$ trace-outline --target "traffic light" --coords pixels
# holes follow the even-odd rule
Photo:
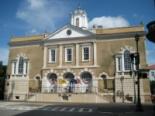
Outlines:
[[[148,78],[148,74],[145,72],[141,72],[141,70],[139,73],[139,77],[142,79],[147,79]]]
[[[148,78],[148,74],[146,73],[142,73],[141,79],[142,78]]]

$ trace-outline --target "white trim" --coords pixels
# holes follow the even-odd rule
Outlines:
[[[65,47],[65,62],[73,62],[73,47]],[[71,49],[71,61],[68,61],[67,54],[67,50],[70,49]]]
[[[124,51],[121,56],[122,58],[122,71],[124,72],[125,71],[124,68]]]
[[[21,54],[17,55],[17,58],[16,59],[12,61],[11,66],[12,64],[11,68],[12,72],[11,70],[11,77],[17,77],[15,78],[22,77],[27,77],[29,72],[29,66],[28,62],[29,64],[27,57],[25,55]],[[19,74],[19,63],[20,57],[23,57],[23,73],[21,74]],[[16,62],[16,67],[15,65]]]
[[[116,72],[122,72],[122,55],[118,55],[115,57],[116,65]],[[120,63],[121,61],[121,70],[119,70],[119,58],[121,58]]]
[[[26,69],[27,71],[26,66],[26,62],[28,61],[24,61],[24,62],[23,66],[24,64],[23,69],[23,74],[26,75]]]
[[[51,63],[51,48],[48,48],[48,62]]]
[[[11,64],[12,65],[11,68],[12,66],[11,71],[12,69],[11,74],[13,75],[17,74],[16,73],[17,61],[12,61]]]
[[[116,67],[116,76],[118,72],[119,73],[123,73],[121,74],[124,75],[124,72],[128,72],[131,70],[125,70],[125,66],[124,57],[124,53],[127,49],[130,53],[135,53],[135,52],[132,47],[128,46],[124,46],[126,47],[122,47],[121,49],[115,57]],[[119,65],[118,62],[118,57],[122,58],[121,59],[121,61],[122,65],[121,63],[122,69],[123,70],[119,70],[118,65]],[[135,64],[133,67],[135,71]],[[135,62],[135,61],[134,60],[134,62]],[[132,66],[131,67],[132,69]]]
[[[81,69],[86,68],[84,69],[89,68],[99,68],[101,66],[97,66],[91,65],[93,66],[77,66],[79,67],[75,66],[68,66],[56,67],[52,69],[62,69],[71,68],[72,70],[72,68],[76,69],[80,69],[83,68]],[[42,68],[45,69],[51,69],[51,67],[45,67],[47,68]]]

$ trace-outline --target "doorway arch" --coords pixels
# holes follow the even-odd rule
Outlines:
[[[54,73],[49,73],[47,76],[48,82],[49,80],[50,85],[49,90],[50,88],[50,92],[56,92],[57,90],[57,75]]]
[[[63,76],[66,81],[67,79],[68,83],[68,87],[66,88],[66,92],[72,93],[73,91],[74,93],[75,88],[75,84],[78,82],[76,82],[74,74],[70,72],[66,72]]]
[[[91,92],[92,90],[92,74],[89,72],[83,72],[83,74],[82,72],[80,76],[82,80],[82,81],[86,86],[86,92]]]

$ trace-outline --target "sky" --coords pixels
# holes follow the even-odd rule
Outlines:
[[[15,36],[23,36],[41,34],[47,32],[53,32],[58,29],[65,25],[70,23],[70,13],[72,12],[80,5],[81,8],[86,10],[89,20],[89,28],[93,25],[101,25],[105,28],[125,27],[128,26],[135,26],[143,23],[145,27],[145,31],[147,31],[146,25],[151,21],[155,20],[155,7],[154,0],[0,0],[0,57],[0,61],[4,61],[2,62],[7,65],[8,61],[9,46],[8,44],[11,38]],[[150,65],[155,63],[155,43],[151,43],[150,41],[146,40],[146,51],[147,63]]]

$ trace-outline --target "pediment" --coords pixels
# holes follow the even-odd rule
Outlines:
[[[86,30],[81,29],[81,28],[70,25],[67,25],[63,27],[53,33],[49,34],[48,38],[49,40],[52,39],[67,38],[84,37],[86,37],[91,35],[94,34]]]

